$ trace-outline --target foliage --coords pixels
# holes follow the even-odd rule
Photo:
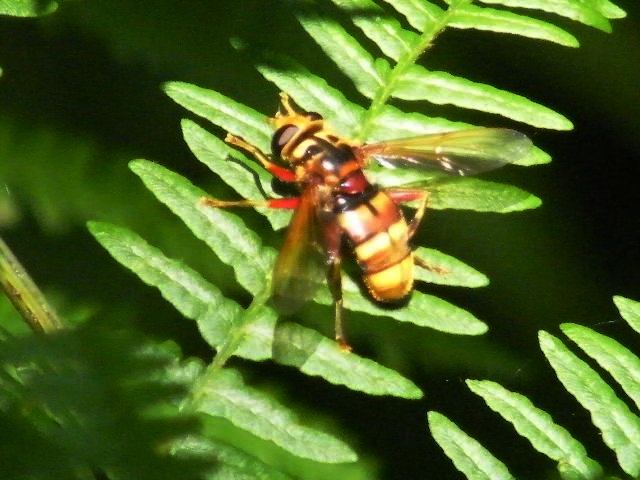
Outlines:
[[[620,469],[635,479],[640,473],[640,422],[638,396],[640,389],[640,359],[620,343],[587,327],[568,323],[561,325],[562,331],[615,380],[636,407],[631,408],[595,370],[571,351],[561,340],[541,330],[539,337],[541,349],[564,387],[590,413],[593,424],[601,432],[604,443],[615,452]],[[584,446],[563,427],[554,422],[550,414],[537,407],[524,395],[510,391],[495,382],[467,380],[468,387],[485,401],[489,407],[513,425],[518,434],[527,439],[536,450],[556,462],[558,470],[563,479],[603,479],[603,467],[589,456]],[[469,479],[484,478],[509,478],[506,467],[476,441],[465,434],[452,422],[436,412],[430,412],[430,428],[435,439],[454,463]],[[621,297],[614,297],[621,313],[633,328],[631,317],[639,311],[637,302]],[[450,438],[463,438],[459,443],[466,442],[474,446],[472,455]],[[490,467],[480,469],[469,466],[469,462]]]
[[[186,224],[234,273],[236,282],[254,299],[249,305],[234,299],[188,265],[190,261],[172,259],[130,230],[103,222],[90,222],[90,231],[114,258],[156,289],[186,317],[194,320],[204,340],[218,352],[212,364],[180,363],[176,355],[137,339],[117,338],[100,328],[91,334],[89,328],[44,339],[26,339],[24,344],[12,340],[3,361],[14,398],[0,399],[10,422],[22,401],[37,391],[39,410],[6,434],[24,441],[15,443],[17,450],[36,447],[52,451],[51,463],[33,464],[32,476],[57,471],[63,476],[84,476],[87,466],[113,478],[187,478],[191,475],[226,478],[313,478],[313,462],[323,462],[324,478],[372,478],[371,468],[363,461],[349,473],[333,463],[354,462],[359,457],[330,426],[298,415],[275,395],[225,364],[233,356],[250,360],[270,360],[364,393],[418,399],[423,392],[402,374],[357,354],[345,355],[332,340],[298,323],[278,321],[278,313],[269,306],[270,274],[276,252],[236,213],[201,207],[197,201],[206,193],[178,174],[146,160],[135,160],[129,166],[151,192]],[[235,40],[233,45],[255,64],[259,72],[306,109],[321,112],[341,135],[366,141],[468,128],[469,124],[399,110],[391,101],[404,107],[417,100],[498,115],[539,128],[570,130],[571,122],[562,115],[517,94],[417,64],[438,36],[447,28],[472,29],[508,33],[573,47],[579,45],[574,36],[553,24],[506,10],[473,5],[468,1],[452,0],[445,9],[421,0],[386,0],[413,28],[408,30],[389,10],[369,0],[334,0],[336,9],[301,1],[295,6],[299,22],[361,95],[354,101],[290,57]],[[422,181],[432,192],[431,208],[503,213],[537,208],[541,202],[537,197],[515,186],[475,179],[436,184],[428,177],[373,167],[369,174],[380,186]],[[416,291],[404,309],[386,310],[362,295],[356,283],[344,277],[346,308],[455,334],[480,335],[488,329],[476,316],[435,296]],[[277,196],[265,171],[192,120],[182,121],[183,136],[193,154],[245,199]],[[192,112],[266,150],[272,133],[265,115],[222,94],[180,81],[166,84],[165,93]],[[457,452],[456,465],[482,464],[483,476],[469,467],[460,467],[472,478],[509,478],[506,468],[439,414],[429,414],[435,437]],[[593,478],[600,468],[562,428],[553,429],[554,442],[525,426],[534,446],[562,464],[562,474]],[[503,5],[533,8],[556,13],[608,32],[610,18],[621,17],[621,11],[605,0],[590,5],[572,0],[523,2],[508,0]],[[418,272],[419,281],[472,288],[487,285],[487,277],[458,259],[438,251],[419,247],[416,254],[447,273]],[[620,427],[595,416],[625,470],[635,472],[633,441],[621,440]],[[510,410],[517,424],[521,409],[545,423],[549,417],[519,397],[511,397],[494,384],[469,383],[518,404]],[[606,350],[603,339],[589,339],[593,351],[600,347],[602,363],[611,361],[611,371],[625,371],[614,363],[634,360]],[[276,231],[288,225],[289,214],[257,209]],[[31,350],[44,366],[33,369],[38,375],[15,375],[16,365],[24,365]],[[129,417],[106,411],[99,400],[115,393]],[[551,158],[536,148],[519,163],[524,166],[546,164]],[[89,387],[69,388],[65,381],[94,376],[105,381]],[[85,173],[82,146],[71,151],[80,166],[69,171]],[[47,360],[52,357],[73,369],[51,372]],[[81,195],[68,200],[79,212],[86,210],[87,199]],[[368,39],[356,38],[342,22],[347,17]],[[131,424],[133,435],[121,442],[118,425]],[[80,412],[81,428],[76,431],[69,411]],[[327,292],[320,292],[314,302],[326,305],[331,303]],[[197,417],[210,429],[204,437],[192,419]],[[609,404],[589,405],[597,413],[616,402],[609,396]],[[91,420],[105,418],[104,424],[92,429]],[[587,388],[576,379],[578,393]],[[147,419],[148,410],[162,414]],[[115,447],[106,453],[99,449],[107,445]],[[68,459],[80,459],[79,464],[68,464]],[[374,43],[383,54],[372,52]],[[15,450],[0,453],[9,458]],[[123,206],[132,197],[121,197]],[[233,447],[231,438],[242,438]],[[52,201],[40,203],[47,210]],[[125,453],[136,455],[134,463]]]

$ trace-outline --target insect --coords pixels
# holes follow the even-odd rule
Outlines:
[[[293,209],[294,213],[273,271],[272,284],[272,299],[280,310],[292,312],[312,296],[319,281],[319,273],[324,267],[335,310],[335,339],[344,350],[350,350],[343,331],[343,305],[341,279],[342,247],[345,239],[353,250],[367,289],[373,299],[380,302],[393,302],[403,299],[413,290],[414,265],[424,268],[435,269],[413,254],[409,243],[419,227],[428,204],[429,190],[409,185],[383,189],[369,182],[363,170],[373,159],[385,166],[438,170],[461,176],[489,171],[522,158],[533,146],[524,134],[506,129],[481,128],[366,144],[347,141],[333,133],[319,114],[299,110],[286,94],[282,92],[280,111],[271,119],[276,129],[272,139],[272,157],[267,156],[256,147],[230,134],[225,138],[227,142],[252,154],[270,172],[281,181],[296,185],[300,193],[298,197],[257,200],[225,201],[206,197],[200,200],[203,205],[220,208],[243,206]],[[412,218],[407,221],[400,208],[400,203],[417,202],[418,206]]]

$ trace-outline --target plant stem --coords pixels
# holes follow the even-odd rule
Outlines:
[[[396,64],[387,75],[383,86],[378,89],[373,98],[370,106],[364,116],[359,133],[355,137],[360,140],[366,140],[373,125],[373,121],[379,114],[390,98],[397,84],[401,79],[403,75],[432,44],[435,39],[446,27],[450,18],[455,12],[456,8],[462,5],[471,3],[472,0],[452,0],[447,8],[437,20],[426,25],[421,35],[419,40],[411,50],[399,58]]]
[[[11,302],[34,332],[50,333],[62,329],[63,325],[53,308],[49,305],[41,292],[26,271],[0,236],[0,284]]]

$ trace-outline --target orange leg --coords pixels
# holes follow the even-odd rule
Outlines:
[[[285,168],[274,163],[261,151],[256,147],[243,140],[242,139],[231,134],[227,134],[225,141],[230,144],[234,145],[250,153],[271,173],[283,182],[295,182],[296,178],[295,173]]]
[[[243,207],[261,207],[277,209],[296,209],[300,201],[298,197],[257,200],[250,200],[228,201],[220,200],[208,197],[201,197],[200,202],[202,205],[216,208]]]

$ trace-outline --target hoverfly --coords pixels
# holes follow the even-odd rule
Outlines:
[[[281,108],[271,121],[277,129],[272,138],[272,157],[267,156],[256,147],[228,133],[225,141],[250,153],[270,172],[281,181],[295,184],[301,193],[296,197],[261,200],[224,201],[205,197],[201,201],[204,205],[220,208],[242,206],[293,209],[294,213],[274,268],[272,282],[272,299],[280,310],[293,311],[312,296],[317,285],[318,251],[323,254],[327,280],[335,308],[335,339],[344,350],[349,350],[342,327],[343,309],[341,278],[341,248],[344,238],[353,250],[367,289],[373,299],[380,302],[392,302],[404,299],[413,289],[414,265],[430,269],[434,268],[413,255],[409,242],[416,233],[427,207],[429,195],[427,190],[410,186],[383,189],[369,182],[363,170],[373,158],[384,166],[439,170],[454,175],[471,175],[495,169],[522,158],[532,147],[531,141],[523,134],[509,129],[481,128],[365,144],[348,141],[334,134],[319,114],[298,110],[285,92],[281,94]],[[411,220],[405,220],[399,204],[418,201],[418,206]],[[274,163],[273,159],[283,160],[285,166]]]

